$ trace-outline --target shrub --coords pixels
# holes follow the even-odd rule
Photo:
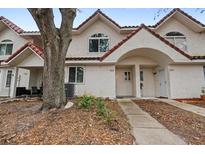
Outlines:
[[[78,104],[79,107],[87,109],[90,109],[93,103],[94,99],[94,97],[93,96],[83,95],[83,96],[80,100]]]
[[[101,116],[105,116],[106,112],[106,108],[104,102],[105,101],[101,98],[98,98],[96,101],[97,111],[97,115]]]

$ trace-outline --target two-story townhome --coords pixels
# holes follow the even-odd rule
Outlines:
[[[179,9],[174,9],[167,15],[153,26],[147,26],[143,24],[139,26],[128,26],[122,27],[102,12],[98,10],[86,20],[76,28],[73,29],[73,38],[67,53],[65,72],[65,83],[73,83],[75,86],[75,95],[91,94],[96,96],[113,98],[120,97],[167,97],[172,99],[179,98],[196,98],[200,97],[202,87],[205,87],[205,25],[201,23],[186,13]],[[15,97],[17,87],[24,87],[27,89],[34,87],[40,88],[42,84],[44,57],[41,41],[40,32],[25,31],[4,17],[0,17],[0,96],[4,97],[8,96]]]

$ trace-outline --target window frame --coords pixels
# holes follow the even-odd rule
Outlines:
[[[6,88],[10,88],[11,87],[12,79],[13,71],[11,70],[7,70],[6,78],[5,82],[5,86]],[[8,87],[7,84],[8,76],[9,72],[11,72],[10,85]]]
[[[88,52],[91,53],[104,53],[110,49],[110,39],[106,34],[102,33],[95,33],[91,35],[88,39]],[[90,40],[98,40],[98,51],[96,52],[90,52]],[[107,39],[108,41],[108,50],[104,51],[100,51],[100,40],[104,40],[102,39]],[[102,34],[105,36],[98,37],[94,37],[92,36],[96,34]]]
[[[6,45],[6,48],[3,55],[0,55],[1,56],[7,56],[12,55],[13,49],[13,45],[14,45],[12,40],[7,40],[9,39],[5,40],[2,40],[0,43],[0,45]],[[11,54],[6,54],[8,46],[8,45],[12,45],[12,47]]]
[[[188,51],[187,40],[185,35],[179,32],[174,32],[180,34],[179,36],[177,35],[168,36],[166,35],[173,32],[169,32],[167,33],[166,33],[164,37],[166,38],[166,41],[167,39],[170,43],[170,39],[173,39],[174,44],[173,42],[173,44],[179,48],[176,44],[177,44],[177,41],[175,40],[180,39],[184,39],[186,43],[185,48],[186,49],[181,49],[187,51]]]
[[[203,69],[204,81],[205,79],[205,65],[203,65]]]
[[[68,69],[68,81],[67,79],[68,83],[73,84],[84,84],[85,80],[85,66],[69,66]],[[83,69],[83,82],[77,82],[77,68],[80,67]],[[70,74],[70,68],[71,68],[74,67],[75,69],[75,81],[74,82],[70,82],[69,80]]]

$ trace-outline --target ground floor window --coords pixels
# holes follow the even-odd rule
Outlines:
[[[203,68],[204,78],[205,80],[205,66],[203,66]]]
[[[6,83],[6,87],[10,87],[11,85],[12,71],[13,70],[8,70],[7,74]]]
[[[69,83],[83,83],[84,73],[84,68],[82,67],[69,67]]]

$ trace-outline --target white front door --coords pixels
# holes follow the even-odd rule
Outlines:
[[[166,87],[167,83],[165,77],[165,73],[164,69],[162,70],[160,70],[159,73],[160,87],[160,97],[167,97],[167,88]]]
[[[133,96],[132,86],[133,82],[132,69],[130,68],[117,68],[116,71],[116,92],[117,96]]]

